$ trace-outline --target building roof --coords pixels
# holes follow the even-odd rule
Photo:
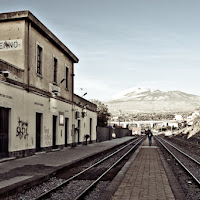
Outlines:
[[[40,32],[47,38],[56,46],[66,55],[72,59],[74,63],[78,63],[79,59],[60,41],[51,31],[34,16],[30,11],[26,10],[27,11],[20,11],[5,13],[0,13],[0,22],[5,21],[13,21],[22,20],[26,20],[32,23],[32,26],[36,27],[39,32]]]
[[[82,107],[86,106],[87,108],[88,109],[92,111],[96,112],[97,108],[97,105],[93,103],[92,102],[87,100],[80,96],[76,94],[74,94],[74,103],[78,105],[79,106],[84,106]]]

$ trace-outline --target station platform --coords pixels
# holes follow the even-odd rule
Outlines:
[[[154,140],[152,142],[152,146],[149,146],[147,138],[124,166],[104,192],[99,200],[174,200],[185,200],[184,194],[173,174],[169,169],[169,167],[162,155]],[[61,150],[46,153],[42,153],[28,157],[12,160],[8,159],[5,163],[0,161],[0,199],[7,199],[5,194],[17,193],[31,186],[38,184],[43,181],[47,180],[50,176],[58,170],[63,168],[78,161],[104,151],[133,139],[133,137],[124,137],[103,142],[77,146],[72,148],[68,147]]]
[[[122,137],[124,138],[119,138],[107,141],[97,143],[93,143],[86,145],[79,145],[73,148],[67,147],[63,149],[58,151],[54,151],[46,153],[41,153],[28,157],[11,160],[8,158],[6,162],[5,159],[0,160],[0,199],[5,199],[4,197],[6,193],[17,192],[22,190],[29,186],[36,184],[49,178],[50,175],[56,171],[85,158],[104,151],[127,141],[133,139],[133,137]]]
[[[176,199],[181,200],[185,199],[185,195],[179,185],[172,173],[169,169],[169,166],[165,163],[161,153],[154,140],[152,142],[152,146],[149,146],[147,138],[143,143],[137,150],[130,160],[126,167],[125,172],[121,171],[121,179],[119,177],[115,178],[120,180],[117,180],[118,184],[117,188],[111,198],[113,200],[174,200]]]

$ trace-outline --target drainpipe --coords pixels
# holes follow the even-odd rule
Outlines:
[[[28,39],[27,44],[27,90],[29,93],[30,79],[30,68],[29,63],[30,65],[30,60],[29,56],[30,50],[29,51],[30,47],[30,35],[29,37],[30,31],[30,26],[31,24],[28,20],[28,32],[27,41]]]
[[[72,80],[72,148],[75,144],[75,115],[74,110],[75,112],[74,97],[74,64],[72,61],[72,72],[71,76]]]

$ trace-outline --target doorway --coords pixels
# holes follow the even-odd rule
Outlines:
[[[57,116],[53,115],[53,127],[52,131],[53,129],[52,136],[52,142],[53,140],[52,144],[52,148],[56,148],[56,137],[57,125],[56,127],[57,123]]]
[[[80,144],[80,120],[78,120],[78,127],[77,132],[78,140],[78,144]]]
[[[65,148],[67,146],[68,142],[68,124],[69,118],[65,118]]]
[[[0,158],[8,157],[8,140],[9,124],[9,109],[1,107],[0,108]]]
[[[40,113],[36,113],[36,152],[41,151],[41,137],[42,123],[42,114]]]
[[[89,131],[90,137],[90,143],[92,140],[92,118],[90,118],[90,126],[89,130],[90,132]]]

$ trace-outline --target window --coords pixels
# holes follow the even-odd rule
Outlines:
[[[37,47],[37,72],[36,70],[37,74],[42,75],[42,46],[41,48],[38,44]]]
[[[68,77],[69,73],[69,69],[66,65],[66,87],[68,90]]]
[[[54,57],[53,71],[53,82],[56,83],[57,83],[57,64],[58,60]]]
[[[59,125],[64,125],[64,113],[63,112],[59,112]]]

